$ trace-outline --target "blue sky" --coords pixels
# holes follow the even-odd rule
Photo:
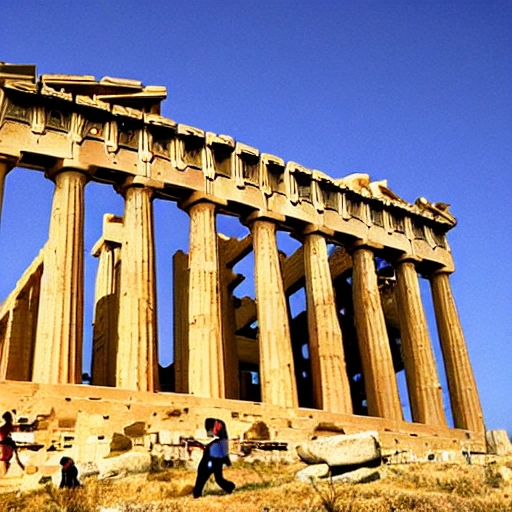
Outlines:
[[[27,0],[23,2],[1,2],[0,61],[37,64],[39,73],[92,74],[141,79],[146,85],[166,85],[169,97],[163,104],[163,114],[179,122],[230,135],[261,150],[338,177],[355,172],[367,172],[374,180],[387,179],[391,188],[410,203],[420,196],[449,203],[460,224],[448,235],[457,269],[451,280],[481,396],[487,427],[512,430],[511,372],[512,366],[512,298],[510,277],[512,158],[512,3],[508,1],[271,1],[153,1],[149,2],[93,0],[85,2]],[[5,297],[46,240],[53,185],[39,173],[16,169],[7,178],[0,241],[0,300]],[[179,248],[187,248],[188,217],[171,203],[155,203],[161,356],[166,365],[172,359],[171,254]],[[89,184],[86,196],[86,339],[90,339],[91,307],[96,262],[89,253],[100,232],[103,212],[122,214],[122,199],[107,187]],[[246,231],[233,220],[219,219],[219,227],[232,235],[241,236]],[[285,249],[293,247],[282,235],[279,240]],[[428,293],[424,293],[427,311],[431,317]],[[431,335],[437,344],[434,326]]]

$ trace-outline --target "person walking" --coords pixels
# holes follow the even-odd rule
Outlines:
[[[1,416],[4,421],[3,426],[0,426],[0,476],[6,475],[9,469],[13,455],[15,455],[17,461],[22,470],[26,469],[21,462],[18,453],[17,446],[14,440],[12,439],[11,434],[15,429],[11,412],[7,411]]]
[[[225,479],[223,475],[223,468],[224,464],[230,466],[228,435],[225,423],[221,420],[208,417],[205,421],[205,428],[210,436],[214,438],[211,442],[203,446],[203,456],[198,467],[198,471],[193,493],[195,499],[202,496],[203,489],[208,479],[213,474],[216,482],[226,493],[231,494],[236,487],[234,483]]]

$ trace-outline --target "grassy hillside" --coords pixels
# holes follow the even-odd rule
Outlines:
[[[508,467],[512,472],[512,460],[483,465],[424,464],[393,465],[382,468],[382,479],[368,484],[336,484],[328,481],[314,484],[299,483],[294,480],[294,474],[303,464],[289,466],[236,463],[225,471],[225,476],[237,483],[237,490],[231,495],[224,495],[211,479],[202,498],[194,500],[190,494],[195,480],[195,472],[180,470],[168,470],[151,474],[99,481],[94,476],[85,480],[81,489],[65,491],[49,487],[29,493],[0,495],[0,510],[7,512],[148,512],[192,512],[196,511],[257,512],[299,511],[336,512],[395,512],[402,511],[435,512],[512,512],[512,481],[502,477],[500,466]]]

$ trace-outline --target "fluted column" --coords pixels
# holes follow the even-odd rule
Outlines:
[[[133,184],[124,188],[125,207],[123,220],[119,301],[117,368],[116,385],[123,388],[146,391],[153,391],[158,388],[158,366],[157,343],[155,265],[153,231],[152,188]]]
[[[260,359],[260,376],[262,401],[287,407],[297,407],[298,403],[289,324],[287,308],[276,240],[276,225],[273,221],[263,218],[255,218],[250,225],[254,246],[255,286],[258,320]]]
[[[326,240],[323,235],[313,232],[304,236],[304,257],[309,337],[309,348],[312,374],[314,403],[317,408],[332,412],[353,414],[349,382],[347,377],[342,336],[337,314],[331,275],[329,265]]]
[[[83,172],[70,169],[64,169],[54,176],[55,185],[49,231],[49,236],[44,255],[44,267],[42,280],[34,362],[33,381],[45,383],[81,383],[82,369],[83,311],[84,194],[87,177]]]
[[[403,258],[396,264],[395,268],[397,277],[396,296],[402,348],[404,357],[407,383],[413,421],[434,426],[446,426],[446,419],[444,413],[442,401],[442,392],[433,350],[428,330],[427,322],[421,298],[419,282],[414,262],[409,259]]]
[[[235,333],[236,329],[236,322],[233,291],[231,280],[234,274],[231,269],[227,268],[223,261],[222,252],[220,255],[220,285],[222,322],[225,371],[225,394],[226,398],[239,399],[240,395],[239,370],[239,363],[237,351],[237,341]]]
[[[396,380],[384,316],[382,308],[375,269],[374,256],[373,251],[364,246],[359,246],[354,249],[353,256],[353,297],[355,321],[362,364],[369,415],[398,420],[403,418]]]
[[[174,320],[173,324],[174,344],[175,392],[188,393],[189,351],[189,326],[188,317],[189,295],[189,282],[188,255],[179,249],[173,256],[173,302]]]
[[[448,273],[440,271],[431,275],[430,280],[437,325],[447,378],[455,427],[466,429],[481,433],[485,433],[485,428],[482,410],[474,376],[469,358],[463,333],[452,292]]]
[[[220,305],[219,276],[215,204],[206,200],[191,203],[187,208],[190,218],[189,282],[189,331],[188,335],[189,357],[188,386],[189,393],[200,396],[218,398],[225,397],[224,378],[224,364]]]
[[[116,364],[118,341],[118,322],[119,300],[118,294],[119,286],[117,276],[118,272],[117,267],[119,262],[121,249],[119,245],[111,242],[101,241],[98,247],[93,248],[93,255],[99,258],[95,289],[95,306],[94,310],[92,360],[91,382],[93,385],[116,386]]]
[[[6,338],[7,350],[7,354],[6,369],[4,378],[9,380],[30,381],[32,376],[37,320],[39,301],[40,283],[42,271],[42,267],[39,267],[31,277],[27,285],[16,298],[13,308],[10,313],[10,320]]]

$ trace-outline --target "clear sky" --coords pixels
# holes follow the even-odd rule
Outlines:
[[[169,95],[162,113],[178,122],[229,135],[252,146],[338,178],[354,172],[367,172],[374,180],[387,179],[392,190],[411,203],[420,196],[449,203],[460,224],[448,235],[457,267],[452,284],[483,406],[487,427],[512,430],[512,299],[510,274],[512,162],[512,4],[509,0],[411,1],[179,1],[89,0],[85,2],[26,0],[22,2],[0,2],[0,61],[37,64],[39,73],[87,74],[141,79],[146,85],[166,85]],[[7,178],[0,241],[0,300],[4,299],[46,240],[53,185],[39,173],[16,169]],[[171,256],[176,249],[187,247],[188,219],[173,203],[155,203],[161,356],[164,365],[172,359]],[[103,212],[122,214],[123,202],[109,187],[89,184],[86,195],[86,359],[90,353],[90,323],[96,261],[89,254],[100,233]],[[246,232],[234,222],[220,219],[218,224],[233,236]],[[431,336],[437,344],[433,322]]]

